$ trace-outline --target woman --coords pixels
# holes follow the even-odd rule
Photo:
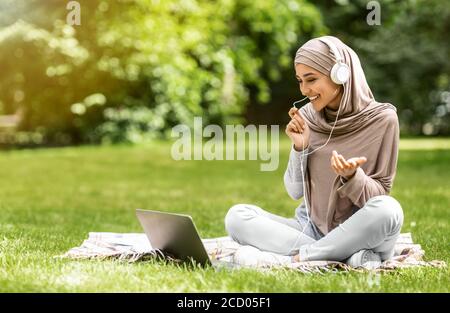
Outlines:
[[[344,261],[355,267],[376,267],[393,256],[395,243],[403,223],[403,213],[400,204],[389,195],[395,175],[398,155],[399,127],[395,107],[390,104],[376,102],[368,85],[358,57],[354,51],[337,38],[328,36],[308,40],[296,53],[294,65],[301,93],[309,98],[310,102],[299,110],[293,107],[289,112],[290,120],[285,131],[292,142],[289,161],[284,177],[285,186],[289,195],[296,200],[304,197],[293,218],[279,217],[251,204],[238,204],[229,209],[225,219],[226,230],[232,238],[246,247],[239,250],[235,257],[236,262],[252,259],[253,263],[272,264],[318,260],[329,260]]]

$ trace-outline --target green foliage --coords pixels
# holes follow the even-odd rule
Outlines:
[[[405,1],[397,4],[398,13],[386,27],[382,27],[368,39],[360,43],[368,56],[367,61],[371,70],[370,75],[378,89],[380,96],[384,99],[389,99],[398,106],[404,131],[415,134],[450,134],[450,97],[443,96],[450,91],[450,43],[448,39],[450,28],[450,2],[433,0],[425,1]],[[378,50],[382,53],[373,53]]]
[[[22,121],[22,128],[28,130],[34,130],[38,132],[44,130],[50,132],[67,129],[65,124],[70,115],[61,104],[72,99],[71,95],[72,91],[70,79],[73,69],[82,65],[88,57],[89,53],[86,49],[80,46],[74,35],[73,29],[61,23],[57,24],[52,32],[36,28],[32,25],[23,21],[19,21],[0,30],[0,58],[2,71],[1,76],[0,91],[3,113],[13,113],[20,109],[24,109],[24,117]]]
[[[280,123],[285,116],[284,103],[299,94],[297,85],[280,81],[292,74],[292,56],[299,45],[312,37],[329,32],[340,37],[360,55],[370,85],[378,101],[391,102],[398,108],[403,134],[450,134],[450,51],[448,37],[450,14],[450,4],[436,0],[381,1],[381,25],[369,26],[366,21],[368,12],[366,0],[347,1],[317,0],[312,4],[306,0],[272,0],[262,1],[240,0],[164,0],[81,0],[81,26],[66,25],[66,0],[2,0],[0,6],[0,114],[20,113],[21,121],[12,141],[22,144],[67,144],[85,142],[136,142],[168,137],[171,127],[180,123],[192,125],[194,116],[202,116],[205,123],[223,124],[244,122],[244,116],[251,119],[260,113],[268,115],[264,123]],[[0,120],[0,144],[4,137]],[[271,108],[260,107],[269,103]]]
[[[121,10],[120,18],[107,22],[105,29],[100,31],[99,44],[102,48],[115,51],[116,56],[106,55],[99,60],[98,67],[113,74],[115,78],[138,84],[138,93],[129,93],[116,110],[122,113],[113,114],[113,109],[108,111],[106,129],[118,129],[120,138],[136,137],[139,131],[164,134],[174,125],[180,123],[192,126],[193,116],[202,116],[206,123],[224,124],[242,121],[241,117],[249,96],[249,88],[256,87],[259,102],[267,102],[270,98],[269,82],[280,78],[280,69],[290,65],[290,53],[304,27],[318,31],[321,27],[320,16],[312,6],[303,2],[273,1],[256,2],[252,1],[143,1],[134,1],[134,6]],[[124,114],[131,117],[128,123],[119,121]],[[134,116],[149,117],[147,125],[143,119],[135,120]],[[96,20],[107,20],[100,15]],[[108,139],[116,140],[113,133]],[[102,125],[100,133],[106,128]]]
[[[366,8],[368,1],[364,0],[350,1],[329,1],[321,0],[316,2],[326,15],[325,24],[337,35],[357,51],[360,56],[370,85],[377,99],[384,102],[391,102],[398,108],[402,132],[409,134],[450,134],[450,44],[448,38],[450,27],[450,2],[435,0],[379,1],[381,12],[381,25],[370,26],[366,22],[366,17],[369,12]]]
[[[59,134],[70,141],[135,141],[139,138],[164,137],[173,125],[180,123],[191,125],[194,116],[202,116],[206,122],[222,124],[242,121],[242,114],[249,99],[250,90],[254,90],[260,104],[270,101],[270,82],[280,79],[282,69],[291,66],[292,53],[304,33],[317,33],[323,31],[320,12],[304,0],[275,1],[202,0],[178,1],[123,0],[113,1],[90,0],[81,2],[81,26],[69,26],[65,24],[65,7],[54,2],[29,2],[34,7],[60,13],[58,19],[46,24],[40,16],[24,16],[25,21],[19,21],[0,29],[0,63],[11,64],[0,75],[0,84],[5,91],[0,94],[0,101],[10,104],[3,111],[13,111],[12,106],[24,106],[27,110],[21,129],[41,132],[51,141]],[[107,100],[102,105],[86,106],[82,100],[93,94],[102,94]],[[17,30],[25,27],[36,32],[45,32],[45,38],[28,42],[24,31]],[[13,94],[19,90],[25,94],[25,99],[14,100]],[[14,83],[11,79],[15,76],[28,78]],[[22,7],[27,8],[25,1],[17,1]],[[34,27],[34,23],[43,24],[42,28]],[[69,55],[64,54],[65,49],[74,52]],[[38,64],[30,64],[33,59]],[[19,68],[12,65],[21,64]]]

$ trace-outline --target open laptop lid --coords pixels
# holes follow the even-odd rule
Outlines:
[[[193,260],[200,265],[211,265],[211,262],[201,240],[194,223],[191,217],[187,215],[147,210],[136,209],[136,214],[153,248],[158,249],[169,254],[178,259],[185,261]]]

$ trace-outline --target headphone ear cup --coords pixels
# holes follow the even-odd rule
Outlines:
[[[332,68],[330,75],[333,82],[337,84],[341,85],[347,82],[350,76],[350,71],[348,66],[344,63],[336,63]]]

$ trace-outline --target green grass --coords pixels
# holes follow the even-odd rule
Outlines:
[[[171,143],[156,143],[143,147],[81,147],[0,152],[0,166],[3,174],[0,189],[0,292],[107,292],[124,291],[179,292],[215,291],[224,292],[450,292],[449,268],[413,268],[380,275],[366,273],[306,274],[285,270],[263,272],[244,270],[189,269],[151,261],[132,264],[114,261],[83,261],[63,260],[52,258],[83,242],[89,231],[142,232],[133,210],[141,208],[187,213],[193,216],[202,238],[226,235],[223,220],[228,208],[236,203],[254,203],[277,214],[291,216],[298,203],[289,198],[284,189],[282,179],[289,151],[289,142],[283,141],[281,145],[280,166],[276,172],[263,172],[259,170],[260,161],[173,161],[170,155]],[[402,141],[397,176],[392,194],[399,200],[405,210],[405,221],[402,232],[412,232],[414,240],[424,246],[427,260],[438,259],[449,262],[450,156],[450,140],[407,139]]]

